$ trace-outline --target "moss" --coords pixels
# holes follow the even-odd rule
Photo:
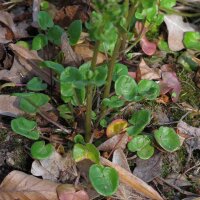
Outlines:
[[[1,130],[0,135],[0,143],[5,141],[5,140],[7,136],[7,132],[5,130]]]
[[[168,176],[171,172],[171,167],[169,161],[165,159],[163,159],[162,169],[161,176],[164,178]]]

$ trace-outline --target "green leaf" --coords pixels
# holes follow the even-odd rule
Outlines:
[[[72,91],[74,91],[73,94],[71,101],[71,103],[75,106],[83,105],[85,101],[86,93],[86,89],[84,88],[80,89],[76,89],[76,88]]]
[[[140,95],[147,99],[148,100],[152,100],[156,99],[159,95],[160,93],[160,89],[159,85],[155,82],[151,80],[141,80],[138,85],[138,91],[139,95]]]
[[[69,39],[70,45],[75,45],[78,41],[80,37],[82,30],[82,24],[81,20],[76,20],[72,22],[69,27],[67,31],[68,35],[69,35]]]
[[[30,49],[29,43],[24,41],[19,41],[15,44],[17,45],[27,49]]]
[[[81,144],[75,144],[73,150],[73,157],[76,162],[78,162],[85,159],[88,159],[95,163],[99,163],[100,161],[100,154],[96,147],[92,144],[89,144],[89,143],[85,145]]]
[[[159,130],[158,130],[154,132],[154,136],[159,145],[164,149],[169,152],[173,152],[177,150],[180,146],[181,145],[179,137],[176,133],[173,128],[165,127],[160,127]]]
[[[116,96],[112,96],[111,98],[107,98],[103,99],[102,104],[103,102],[103,105],[109,108],[119,108],[123,106],[125,102],[123,101],[125,100],[122,100]]]
[[[98,193],[104,196],[110,196],[114,194],[116,192],[119,185],[119,179],[117,171],[114,169],[109,167],[105,167],[101,165],[95,164],[91,166],[89,170],[89,178],[92,184],[92,185]]]
[[[64,28],[63,30],[60,26],[57,25],[52,26],[54,27],[49,28],[47,35],[47,36],[49,40],[50,41],[54,44],[56,45],[60,45],[61,43],[61,37],[64,32]]]
[[[45,141],[38,141],[34,143],[31,147],[31,153],[32,157],[39,160],[46,159],[51,156],[54,151],[54,148],[52,144],[49,144],[45,145]]]
[[[175,6],[176,4],[176,0],[160,0],[160,5],[162,8],[166,8],[169,9]]]
[[[159,40],[158,44],[158,48],[162,51],[164,51],[168,53],[172,51],[170,49],[167,42],[162,39],[160,40]]]
[[[134,79],[129,76],[125,75],[120,76],[116,81],[115,84],[115,90],[116,94],[123,97],[127,100],[129,101],[133,100],[134,97],[137,93],[138,88],[136,83]]]
[[[129,121],[132,125],[133,125],[135,126],[130,126],[127,130],[128,134],[131,136],[136,135],[142,132],[146,126],[150,123],[151,117],[151,112],[148,110],[139,110],[141,111],[134,112],[134,113]]]
[[[47,1],[42,1],[40,4],[41,11],[42,10],[48,10],[49,8],[49,2]]]
[[[46,30],[48,28],[53,26],[54,24],[52,18],[49,14],[49,13],[45,11],[41,11],[38,13],[37,20],[37,21],[39,25],[42,30]]]
[[[33,78],[28,82],[26,86],[28,90],[37,91],[41,91],[47,89],[47,84],[42,82],[42,80],[40,78],[36,77]]]
[[[35,130],[35,129],[37,125],[35,121],[27,120],[27,119],[23,117],[18,117],[20,118],[13,119],[11,122],[11,127],[14,132],[18,134],[26,137],[30,139],[36,140],[39,139],[39,134],[41,133],[37,130]]]
[[[134,137],[128,144],[128,149],[132,152],[134,152],[142,150],[145,146],[149,145],[151,141],[150,140],[148,136],[144,135],[138,135]]]
[[[79,134],[74,137],[74,141],[75,143],[79,143],[84,145],[85,143],[84,137],[81,135]]]
[[[186,32],[184,35],[184,37],[183,42],[186,48],[195,50],[200,51],[200,33],[198,32]]]
[[[35,51],[43,49],[48,43],[48,39],[47,39],[46,35],[42,34],[39,34],[33,38],[32,45],[32,50],[37,50]]]
[[[97,67],[94,72],[94,76],[93,78],[94,84],[98,87],[99,87],[105,84],[107,76],[108,69],[106,65],[102,65],[102,66]]]
[[[67,121],[70,120],[72,120],[73,122],[74,118],[73,113],[72,112],[68,106],[64,104],[59,106],[57,107],[59,108],[57,108],[61,117]]]
[[[113,77],[112,76],[113,81],[116,81],[120,76],[124,75],[128,75],[128,70],[127,66],[120,63],[116,63],[114,68]]]
[[[64,70],[64,68],[61,64],[51,61],[43,61],[40,65],[43,67],[47,67],[53,70],[58,74],[60,75]]]
[[[145,147],[138,151],[137,152],[138,157],[144,160],[146,160],[153,156],[154,152],[154,147],[150,145],[146,145]]]
[[[50,99],[47,95],[40,93],[15,93],[14,96],[16,96],[20,97],[20,100],[19,105],[20,109],[24,111],[29,113],[33,113],[37,112],[37,109],[42,106],[46,104]]]
[[[100,119],[100,125],[104,128],[108,127],[107,126],[107,122],[106,119],[102,119],[101,121]]]

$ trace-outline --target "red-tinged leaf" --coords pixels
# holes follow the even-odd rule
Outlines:
[[[136,28],[137,33],[142,35],[140,42],[140,45],[142,49],[145,54],[151,56],[156,52],[157,44],[148,40],[146,36],[146,32],[149,30],[140,22],[136,22],[135,28]]]
[[[177,102],[181,91],[181,85],[176,74],[169,65],[165,65],[161,67],[162,73],[162,81],[160,81],[160,84],[161,94],[165,94],[169,92],[171,94],[172,100],[173,102]]]
[[[89,200],[88,194],[83,190],[77,191],[77,193],[73,185],[67,184],[64,185],[59,185],[56,190],[57,190],[58,195],[59,199],[60,200]]]
[[[137,72],[128,72],[128,75],[132,77],[134,79],[136,79],[137,74],[135,73]]]
[[[113,121],[108,125],[106,132],[108,138],[109,136],[109,138],[115,135],[120,134],[124,129],[125,131],[125,129],[128,125],[127,121],[122,119],[117,119]]]
[[[149,41],[146,36],[143,36],[140,42],[141,47],[142,49],[145,54],[151,56],[155,54],[157,46],[156,43],[152,42]]]

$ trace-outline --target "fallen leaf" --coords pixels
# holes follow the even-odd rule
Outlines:
[[[200,128],[197,128],[189,125],[183,121],[181,119],[177,125],[177,129],[181,132],[188,135],[192,137],[200,137]]]
[[[159,195],[157,191],[156,191],[150,186],[139,178],[135,176],[123,168],[118,165],[117,165],[102,157],[100,159],[102,164],[107,166],[112,167],[117,171],[119,175],[120,181],[128,186],[132,187],[135,191],[143,195],[148,198],[158,200],[163,200],[163,198]]]
[[[139,65],[140,75],[141,73],[141,79],[153,80],[157,80],[161,78],[161,70],[157,68],[150,68],[143,59],[142,59]]]
[[[135,26],[136,28],[137,33],[140,34],[141,34],[140,45],[143,51],[146,55],[153,56],[151,55],[155,54],[157,48],[157,44],[148,40],[146,36],[146,33],[148,30],[141,22],[137,21]]]
[[[92,59],[93,55],[93,49],[89,43],[81,43],[83,44],[79,44],[75,45],[74,50],[76,54],[80,55],[85,62],[90,61]],[[104,54],[100,53],[98,53],[97,62],[97,64],[101,64],[102,63],[106,60],[106,56]]]
[[[61,38],[61,49],[64,55],[64,59],[63,64],[65,65],[76,66],[80,66],[81,62],[81,57],[76,53],[74,51],[70,45],[66,33],[64,33]]]
[[[111,138],[110,138],[103,143],[99,146],[98,147],[99,150],[102,151],[112,151],[114,148],[117,149],[119,148],[124,149],[126,148],[126,145],[128,141],[128,137],[127,134],[119,134],[121,135],[116,135]]]
[[[179,51],[185,48],[183,44],[183,37],[185,32],[191,31],[195,31],[191,24],[187,23],[184,22],[182,16],[174,15],[165,15],[164,20],[166,24],[168,31],[168,42],[169,48],[173,51]]]
[[[160,153],[158,153],[154,155],[154,156],[147,160],[143,160],[138,158],[136,161],[136,167],[133,172],[134,175],[146,182],[150,182],[151,181],[155,178],[160,176],[162,171],[162,154]]]
[[[161,67],[162,73],[162,80],[159,82],[160,86],[161,94],[165,94],[169,92],[171,94],[172,100],[173,102],[177,102],[181,91],[181,85],[175,72],[173,71],[171,66],[169,65],[164,65]]]
[[[172,173],[168,175],[165,179],[165,181],[171,184],[175,185],[179,187],[189,186],[193,185],[187,180],[187,177],[183,174]]]
[[[76,191],[73,185],[65,184],[61,185],[59,185],[56,190],[57,190],[58,195],[59,199],[60,200],[89,200],[88,194],[83,190]]]
[[[12,171],[3,181],[0,186],[0,200],[17,200],[15,199],[26,200],[28,199],[33,200],[58,200],[57,195],[56,189],[59,184],[45,180],[42,180],[32,176],[19,171]]]
[[[36,176],[41,176],[44,178],[42,179],[47,179],[53,181],[59,181],[64,182],[68,180],[73,180],[77,177],[77,173],[75,161],[73,159],[71,153],[66,154],[65,156],[61,156],[59,153],[55,152],[48,158],[43,160],[39,160],[41,161],[35,160],[32,164],[31,173]]]

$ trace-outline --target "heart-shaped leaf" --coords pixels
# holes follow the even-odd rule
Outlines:
[[[136,135],[140,133],[144,130],[145,126],[146,126],[150,123],[151,117],[151,112],[148,110],[139,110],[141,111],[134,112],[130,120],[129,119],[129,123],[133,124],[135,126],[131,126],[127,129],[127,133],[131,136]]]
[[[125,131],[125,129],[128,125],[127,121],[122,119],[117,119],[113,121],[108,125],[106,132],[108,138],[109,136],[109,138],[115,135],[120,134],[124,129]]]
[[[49,28],[47,35],[47,36],[49,40],[50,41],[54,44],[56,45],[60,45],[61,43],[61,37],[64,32],[64,31],[60,26],[56,25],[52,26],[54,27]]]
[[[128,75],[128,70],[127,66],[120,63],[116,63],[114,68],[113,77],[112,76],[113,81],[116,81],[120,76],[124,75]]]
[[[160,127],[159,130],[158,130],[154,132],[154,136],[159,145],[164,149],[169,152],[173,152],[177,150],[180,146],[181,145],[179,137],[176,133],[173,128],[165,127]]]
[[[45,145],[45,141],[38,141],[34,143],[31,147],[31,154],[33,158],[38,159],[38,160],[45,159],[51,156],[54,150],[54,148],[52,144],[49,144]]]
[[[32,45],[32,50],[37,50],[35,51],[40,50],[48,44],[48,40],[46,36],[47,35],[41,34],[39,34],[33,38]]]
[[[145,146],[145,147],[138,151],[137,152],[138,157],[144,160],[146,160],[152,157],[154,153],[154,147],[148,144],[148,145]]]
[[[110,196],[114,194],[117,190],[119,183],[119,179],[117,171],[114,169],[109,167],[105,167],[101,165],[95,164],[91,166],[89,170],[89,178],[92,184],[92,185],[98,193],[104,196]]]
[[[138,88],[136,83],[134,79],[129,76],[125,75],[120,76],[116,81],[115,84],[115,90],[116,94],[123,97],[127,100],[129,101],[133,100],[137,93]]]
[[[38,78],[39,77],[35,77],[33,78],[28,82],[26,86],[28,90],[37,91],[41,91],[46,89],[47,88],[47,84],[42,82],[42,79]]]
[[[184,38],[183,41],[186,48],[195,50],[200,51],[200,33],[198,32],[187,32],[184,34]]]
[[[58,74],[60,74],[64,71],[64,67],[60,64],[52,61],[43,61],[40,65],[43,67],[47,67],[53,70]]]
[[[18,134],[26,137],[30,139],[36,140],[39,139],[39,134],[40,134],[38,130],[35,129],[37,125],[35,121],[27,120],[27,119],[23,117],[18,117],[20,118],[13,119],[11,122],[11,127],[14,132]]]
[[[88,159],[95,163],[99,163],[100,161],[100,154],[96,147],[92,144],[89,144],[89,143],[85,145],[81,144],[75,144],[73,150],[73,157],[76,162],[78,162],[85,159]]]
[[[149,145],[151,141],[150,140],[148,136],[144,135],[137,135],[139,136],[135,136],[128,144],[128,149],[132,152],[134,152],[142,150],[145,146]]]
[[[20,97],[20,100],[19,105],[20,109],[24,111],[29,113],[33,113],[37,112],[38,108],[46,104],[50,100],[49,96],[46,95],[42,93],[16,93],[13,95]]]
[[[103,102],[103,105],[109,108],[118,108],[123,106],[125,102],[123,101],[125,100],[120,99],[116,96],[112,96],[111,98],[107,98],[103,99],[102,104]]]
[[[40,11],[38,14],[37,19],[37,21],[39,25],[42,30],[46,30],[48,28],[53,26],[54,24],[52,18],[49,14],[49,13],[44,11]]]
[[[70,45],[75,45],[78,41],[80,37],[82,30],[82,24],[81,20],[74,20],[70,25],[67,31],[68,35],[69,35],[69,39]]]
[[[145,99],[149,100],[153,100],[157,98],[158,97],[160,93],[160,89],[159,85],[155,82],[151,80],[141,80],[138,85],[138,91],[139,95],[143,96]]]

